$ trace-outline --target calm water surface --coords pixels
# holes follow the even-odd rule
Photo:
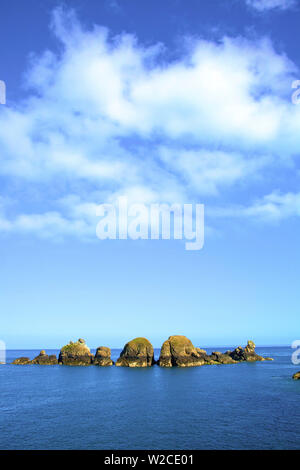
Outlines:
[[[300,369],[291,364],[291,348],[256,348],[259,354],[274,357],[274,362],[211,366],[183,369],[162,369],[157,366],[147,369],[51,366],[15,366],[8,364],[0,366],[0,449],[300,449],[300,383],[291,379],[292,374]],[[20,356],[35,357],[40,351],[19,351],[7,352],[7,363]],[[116,360],[121,350],[112,350],[112,358]],[[57,350],[47,350],[48,354],[58,354]],[[160,352],[156,349],[156,358]]]

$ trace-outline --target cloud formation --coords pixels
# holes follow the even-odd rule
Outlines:
[[[297,5],[296,4],[296,0],[246,0],[246,3],[250,6],[254,8],[259,11],[271,10],[275,9],[280,10],[286,10],[292,8]]]
[[[171,62],[167,61],[163,45],[144,46],[134,37],[125,33],[113,38],[107,29],[97,26],[90,30],[84,30],[73,12],[56,9],[53,15],[52,30],[61,44],[60,55],[49,51],[32,59],[26,76],[27,98],[11,107],[0,107],[0,176],[6,183],[7,196],[16,198],[13,214],[7,206],[0,220],[0,232],[18,231],[57,236],[76,233],[84,239],[90,234],[94,235],[94,220],[90,213],[96,205],[125,194],[133,202],[211,202],[230,192],[234,202],[238,188],[251,186],[275,168],[295,168],[299,145],[300,108],[290,103],[291,83],[297,76],[298,70],[288,57],[275,51],[270,41],[264,38],[255,43],[242,38],[225,37],[219,42],[201,39],[186,40],[181,57]],[[14,181],[14,191],[10,190],[10,181]]]

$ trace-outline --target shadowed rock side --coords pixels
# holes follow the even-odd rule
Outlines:
[[[158,363],[162,367],[188,367],[217,364],[234,364],[238,362],[247,361],[252,362],[256,361],[273,360],[269,358],[264,358],[256,354],[255,349],[255,344],[250,340],[245,348],[239,347],[234,350],[223,353],[216,351],[209,356],[205,350],[199,348],[195,348],[189,339],[184,336],[178,336],[170,336],[168,340],[164,342],[162,346]]]
[[[127,343],[124,347],[119,358],[116,363],[116,366],[133,367],[149,367],[155,364],[154,357],[154,352],[152,344],[145,338],[136,338]]]
[[[89,349],[85,343],[84,339],[80,339],[74,343],[72,341],[67,345],[62,348],[59,355],[58,363],[63,365],[86,366],[93,364],[93,358],[94,358]]]
[[[293,377],[294,380],[300,380],[300,370],[299,372],[294,374]]]
[[[93,364],[95,365],[102,366],[111,366],[115,363],[111,360],[111,349],[107,347],[101,346],[102,347],[98,347],[96,352]]]
[[[31,364],[46,365],[57,365],[58,363],[58,361],[55,355],[50,355],[49,357],[43,349],[38,356],[31,361]]]

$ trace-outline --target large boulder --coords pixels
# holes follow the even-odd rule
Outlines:
[[[50,355],[49,357],[43,349],[38,356],[31,361],[32,364],[45,365],[57,365],[58,363],[58,361],[55,355]]]
[[[22,357],[15,359],[12,363],[12,364],[17,365],[26,365],[31,364],[31,362],[30,358],[26,357]]]
[[[58,362],[60,364],[66,365],[83,366],[87,366],[92,364],[94,356],[91,354],[90,350],[85,343],[84,339],[80,339],[76,342],[74,344],[71,340],[69,344],[63,346],[60,352]]]
[[[293,376],[293,379],[296,380],[300,380],[300,372],[297,372],[299,373],[295,373]]]
[[[111,360],[111,349],[107,347],[102,346],[97,348],[93,363],[94,365],[103,366],[111,366],[115,363]]]
[[[161,367],[171,367],[175,366],[180,367],[185,367],[200,366],[211,362],[208,355],[207,357],[206,351],[195,348],[191,341],[184,336],[178,335],[174,336],[170,336],[163,344],[161,348],[160,357],[158,363]]]
[[[131,367],[149,367],[155,364],[154,357],[154,352],[152,344],[145,338],[140,337],[132,340],[125,345],[123,349],[119,358],[116,363],[116,366]]]

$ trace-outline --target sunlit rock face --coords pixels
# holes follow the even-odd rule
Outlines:
[[[107,347],[102,346],[97,348],[93,363],[94,365],[103,366],[111,366],[115,363],[111,360],[111,349]]]
[[[145,338],[140,337],[132,340],[125,345],[123,349],[119,358],[116,363],[116,366],[131,367],[150,367],[155,363],[154,358],[154,350],[152,344]]]
[[[94,357],[91,353],[90,350],[83,339],[79,339],[77,342],[73,343],[71,340],[69,344],[62,347],[59,356],[58,363],[64,365],[85,366],[92,365]]]
[[[161,348],[160,357],[158,363],[161,367],[185,367],[200,366],[205,364],[209,362],[209,357],[204,350],[200,350],[199,348],[195,348],[191,341],[184,336],[178,335],[170,336],[163,344]]]
[[[22,357],[15,359],[12,363],[12,364],[17,365],[26,365],[31,364],[31,360],[27,357]]]

